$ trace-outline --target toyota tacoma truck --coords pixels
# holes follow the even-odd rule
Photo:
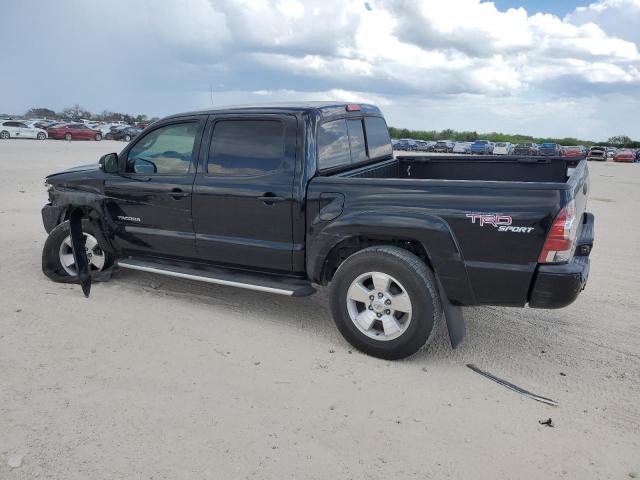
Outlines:
[[[80,283],[87,296],[92,282],[108,279],[116,267],[291,296],[312,295],[316,285],[330,285],[330,307],[338,329],[353,346],[370,355],[390,359],[409,357],[428,343],[443,316],[454,348],[465,336],[462,306],[487,305],[560,309],[574,301],[587,282],[595,219],[586,209],[589,186],[587,162],[576,159],[520,156],[395,156],[381,110],[369,104],[303,103],[262,106],[248,106],[173,115],[150,125],[119,153],[105,154],[98,163],[47,176],[49,201],[41,212],[47,236],[42,257],[43,272],[54,281]]]

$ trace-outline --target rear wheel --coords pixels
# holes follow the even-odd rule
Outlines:
[[[100,141],[102,140],[102,136],[101,133],[96,133],[95,138],[94,136],[95,140],[96,141]]]
[[[380,246],[365,249],[355,253],[345,260],[336,271],[331,286],[331,308],[335,323],[345,338],[356,348],[370,355],[387,359],[404,358],[417,352],[431,339],[442,314],[442,309],[434,275],[424,262],[414,254],[398,247]]]

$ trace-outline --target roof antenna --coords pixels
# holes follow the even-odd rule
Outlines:
[[[210,83],[210,99],[211,107],[215,106],[214,105],[213,98],[213,93],[212,86]]]

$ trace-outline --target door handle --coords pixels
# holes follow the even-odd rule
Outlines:
[[[173,188],[169,193],[170,196],[176,200],[179,200],[180,198],[188,196],[191,193],[182,191],[180,188]]]
[[[262,201],[265,205],[272,205],[276,203],[282,202],[286,200],[284,197],[277,196],[275,193],[271,192],[267,192],[262,196],[258,197],[258,200]]]

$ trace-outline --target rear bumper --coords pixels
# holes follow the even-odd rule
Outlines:
[[[564,307],[575,301],[579,294],[585,287],[588,279],[590,262],[588,256],[592,248],[594,239],[594,218],[592,214],[585,213],[582,230],[577,244],[576,253],[572,260],[566,264],[550,265],[539,265],[536,272],[529,298],[529,307],[536,308],[555,309]]]

